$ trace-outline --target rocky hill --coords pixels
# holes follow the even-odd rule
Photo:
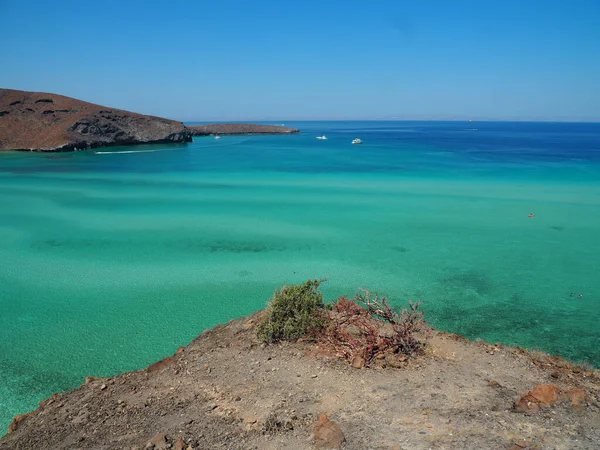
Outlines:
[[[55,94],[0,89],[0,150],[41,151],[66,151],[107,146],[191,141],[191,134],[181,122],[105,107]]]
[[[0,440],[0,449],[278,449],[338,448],[349,449],[514,449],[600,449],[600,372],[537,352],[467,340],[456,335],[430,330],[425,354],[407,359],[397,357],[378,359],[369,367],[348,363],[323,343],[303,341],[266,345],[256,340],[256,327],[262,312],[207,331],[185,348],[143,370],[102,379],[90,377],[78,389],[46,399],[35,412],[16,418],[9,433]]]
[[[290,134],[299,133],[299,129],[280,126],[276,126],[253,124],[225,123],[220,123],[216,124],[210,124],[187,126],[194,136],[221,135],[235,135],[258,134]]]

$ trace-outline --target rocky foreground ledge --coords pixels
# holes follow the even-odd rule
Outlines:
[[[550,356],[513,347],[473,342],[455,335],[432,330],[424,354],[414,358],[383,358],[371,367],[353,367],[320,344],[303,341],[270,345],[256,341],[256,327],[262,312],[204,332],[187,347],[179,349],[176,354],[139,371],[101,379],[88,377],[79,389],[50,397],[35,412],[15,418],[7,435],[0,440],[0,449],[282,449],[332,448],[355,449],[599,449],[600,440],[600,372]]]
[[[120,145],[191,142],[192,138],[191,132],[180,122],[106,107],[55,94],[4,89],[0,89],[0,151],[68,151]]]
[[[254,124],[219,123],[217,124],[193,125],[187,127],[194,136],[225,135],[238,135],[261,134],[293,134],[301,132],[298,129],[281,126],[277,126]]]

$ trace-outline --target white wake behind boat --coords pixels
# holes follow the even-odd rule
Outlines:
[[[320,140],[325,140],[328,138],[324,135],[319,136],[315,137]]]
[[[352,144],[362,144],[363,141],[360,139],[356,138],[352,140]]]

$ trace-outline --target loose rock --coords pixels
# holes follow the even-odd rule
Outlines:
[[[344,441],[345,437],[339,425],[328,418],[326,414],[321,414],[314,428],[314,439],[316,448],[321,449],[339,449]]]
[[[365,361],[363,357],[356,355],[358,356],[355,356],[351,363],[352,367],[359,369],[363,368],[365,365]]]
[[[552,406],[559,398],[559,393],[560,391],[558,387],[554,385],[538,385],[533,390],[529,391],[525,394],[516,402],[515,407],[516,410],[522,412],[533,412],[537,411],[541,408]]]
[[[166,436],[162,433],[158,433],[146,444],[145,448],[148,449],[160,450],[169,448],[167,446]]]

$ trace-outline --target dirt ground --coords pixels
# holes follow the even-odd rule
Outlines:
[[[586,371],[561,359],[522,349],[469,341],[458,336],[432,330],[425,354],[394,367],[354,368],[314,343],[306,342],[271,345],[260,344],[255,337],[257,314],[206,331],[179,353],[143,370],[103,379],[89,379],[80,388],[48,399],[36,412],[13,423],[14,430],[0,440],[0,449],[264,449],[309,449],[328,443],[320,440],[320,430],[315,434],[315,424],[322,413],[339,426],[344,436],[343,449],[600,449],[600,371]],[[518,412],[514,407],[516,400],[539,384],[555,385],[564,392],[577,388],[585,390],[585,398],[572,402],[567,399],[536,411]]]

